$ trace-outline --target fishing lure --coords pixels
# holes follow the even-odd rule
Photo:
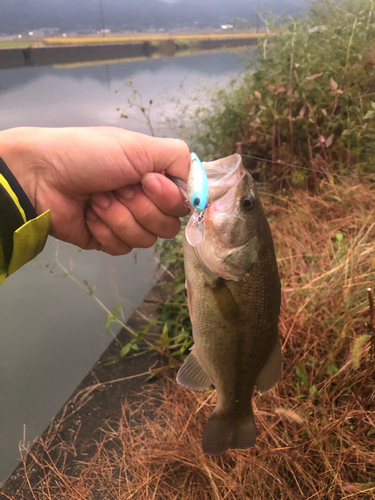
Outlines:
[[[195,153],[191,153],[190,171],[187,185],[188,193],[188,200],[187,205],[194,209],[186,228],[186,237],[191,246],[197,247],[203,242],[205,233],[204,218],[204,212],[207,207],[208,203],[209,190],[208,185],[207,175],[202,163]]]
[[[187,184],[188,190],[188,200],[192,208],[198,211],[204,212],[207,206],[209,193],[207,175],[204,168],[202,163],[198,157],[195,153],[191,153],[190,171]]]

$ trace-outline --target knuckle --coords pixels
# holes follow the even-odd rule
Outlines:
[[[190,153],[189,147],[187,143],[186,142],[182,140],[177,138],[178,139],[175,139],[178,146],[183,152],[185,155],[189,155]]]
[[[130,218],[125,216],[126,217],[120,218],[118,219],[113,222],[114,227],[116,228],[116,232],[122,234],[127,234],[130,230]]]
[[[142,221],[151,221],[155,219],[155,207],[150,203],[144,203],[144,204],[137,207],[137,213],[133,215],[137,220]]]
[[[109,246],[113,241],[113,236],[111,232],[107,226],[101,221],[99,221],[94,225],[92,226],[91,231],[96,240],[100,243],[101,246]]]

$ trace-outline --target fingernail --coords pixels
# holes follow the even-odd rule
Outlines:
[[[133,198],[135,193],[135,189],[133,185],[127,185],[118,190],[119,195],[126,200],[129,200]]]
[[[108,193],[103,192],[101,193],[97,193],[92,196],[92,203],[96,205],[100,208],[102,209],[106,209],[109,205],[111,200],[110,201],[110,197]]]
[[[142,185],[146,190],[155,195],[160,195],[162,191],[162,182],[161,184],[158,174],[148,173],[141,178],[141,181]]]
[[[93,222],[98,219],[98,217],[92,209],[90,206],[89,208],[87,208],[85,213],[86,219],[87,219],[92,222]]]

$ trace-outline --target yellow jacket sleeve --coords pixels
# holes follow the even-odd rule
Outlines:
[[[49,210],[38,216],[35,210],[27,196],[3,160],[0,157],[0,285],[6,277],[13,273],[40,253],[44,247],[49,232],[51,215]]]

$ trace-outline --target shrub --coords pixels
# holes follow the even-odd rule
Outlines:
[[[236,150],[247,155],[271,161],[259,165],[267,178],[277,180],[277,185],[286,180],[296,184],[309,177],[310,181],[314,181],[316,171],[333,171],[340,172],[360,168],[364,171],[375,173],[375,28],[373,0],[357,0],[342,2],[328,0],[317,0],[313,5],[307,19],[292,22],[280,31],[277,37],[267,37],[261,40],[258,47],[258,56],[241,80],[216,93],[207,108],[200,107],[196,112],[194,148],[204,157],[221,157],[231,154]],[[273,161],[298,165],[314,171],[276,165]],[[254,163],[248,160],[246,165],[254,167]]]

